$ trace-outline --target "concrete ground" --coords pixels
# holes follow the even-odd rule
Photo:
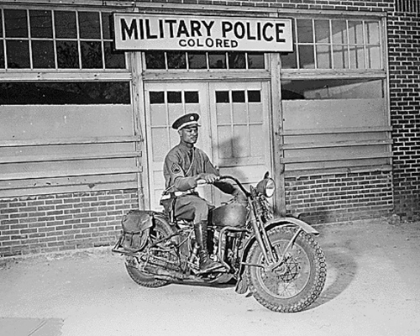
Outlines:
[[[316,227],[322,232],[319,241],[326,255],[328,270],[326,286],[319,299],[307,311],[291,314],[274,313],[261,306],[251,297],[236,294],[233,287],[212,287],[172,285],[157,289],[144,288],[137,285],[126,274],[121,256],[110,253],[108,248],[60,255],[47,255],[15,260],[0,261],[0,336],[87,336],[198,335],[202,336],[217,335],[245,336],[250,335],[317,335],[408,336],[420,336],[420,223],[404,223],[376,220],[321,226]]]

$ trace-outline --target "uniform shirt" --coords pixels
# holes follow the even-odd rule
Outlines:
[[[185,145],[186,144],[180,143],[169,151],[165,159],[164,166],[164,173],[166,188],[173,187],[168,191],[172,192],[179,191],[186,191],[195,188],[196,186],[195,176],[201,173],[210,173],[219,176],[218,172],[209,159],[205,152],[200,149],[195,147],[190,148]]]

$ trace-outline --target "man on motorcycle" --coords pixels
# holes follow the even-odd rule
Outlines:
[[[227,182],[219,181],[219,173],[209,159],[205,152],[194,146],[198,139],[199,115],[196,113],[189,113],[179,118],[172,124],[172,128],[178,131],[180,138],[180,143],[171,149],[166,156],[164,164],[164,174],[166,186],[166,192],[171,195],[175,202],[172,206],[173,211],[176,218],[193,222],[195,235],[199,250],[200,272],[204,273],[213,270],[222,266],[222,265],[210,259],[207,246],[207,227],[209,211],[213,206],[204,199],[200,197],[195,190],[198,180],[203,180],[208,183],[212,183],[223,192],[230,194],[236,197],[241,197],[243,194],[239,189]]]

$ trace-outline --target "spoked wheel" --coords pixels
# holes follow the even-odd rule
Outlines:
[[[262,267],[252,266],[247,266],[247,279],[250,289],[258,302],[269,309],[278,312],[296,312],[301,311],[313,303],[319,296],[324,286],[326,277],[326,267],[324,254],[318,244],[311,235],[301,231],[290,248],[286,252],[284,261],[279,267],[272,271],[269,271]],[[268,232],[269,239],[279,259],[282,256],[286,247],[295,234],[297,228],[285,227],[276,227]],[[248,254],[247,263],[264,265],[266,262],[259,244],[256,241],[252,246]]]
[[[139,256],[127,256],[125,265],[128,273],[132,280],[133,280],[138,284],[146,287],[155,288],[163,286],[169,282],[167,280],[155,279],[153,275],[145,271],[144,270],[144,263]],[[164,221],[158,218],[155,218],[153,227],[150,230],[148,243],[147,243],[146,247],[151,244],[160,240],[172,234],[172,230],[170,226]]]

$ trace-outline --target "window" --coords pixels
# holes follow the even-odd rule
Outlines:
[[[179,69],[186,70],[206,70],[210,69],[218,70],[224,69],[229,70],[252,69],[265,69],[264,53],[228,52],[174,52],[152,51],[145,52],[146,65],[146,69],[151,70],[175,70]]]
[[[126,69],[125,53],[114,51],[110,31],[110,19],[111,13],[90,11],[46,10],[18,9],[2,9],[0,13],[0,22],[4,21],[4,32],[0,27],[0,68],[9,70],[16,69],[73,69],[84,70],[93,69],[97,70],[120,69]]]
[[[372,20],[336,19],[310,19],[303,18],[299,19],[295,19],[295,52],[281,55],[283,68],[295,69],[383,69],[380,29],[380,22]]]
[[[0,84],[0,105],[74,105],[97,104],[130,104],[130,86],[129,82],[40,82],[4,82]]]

